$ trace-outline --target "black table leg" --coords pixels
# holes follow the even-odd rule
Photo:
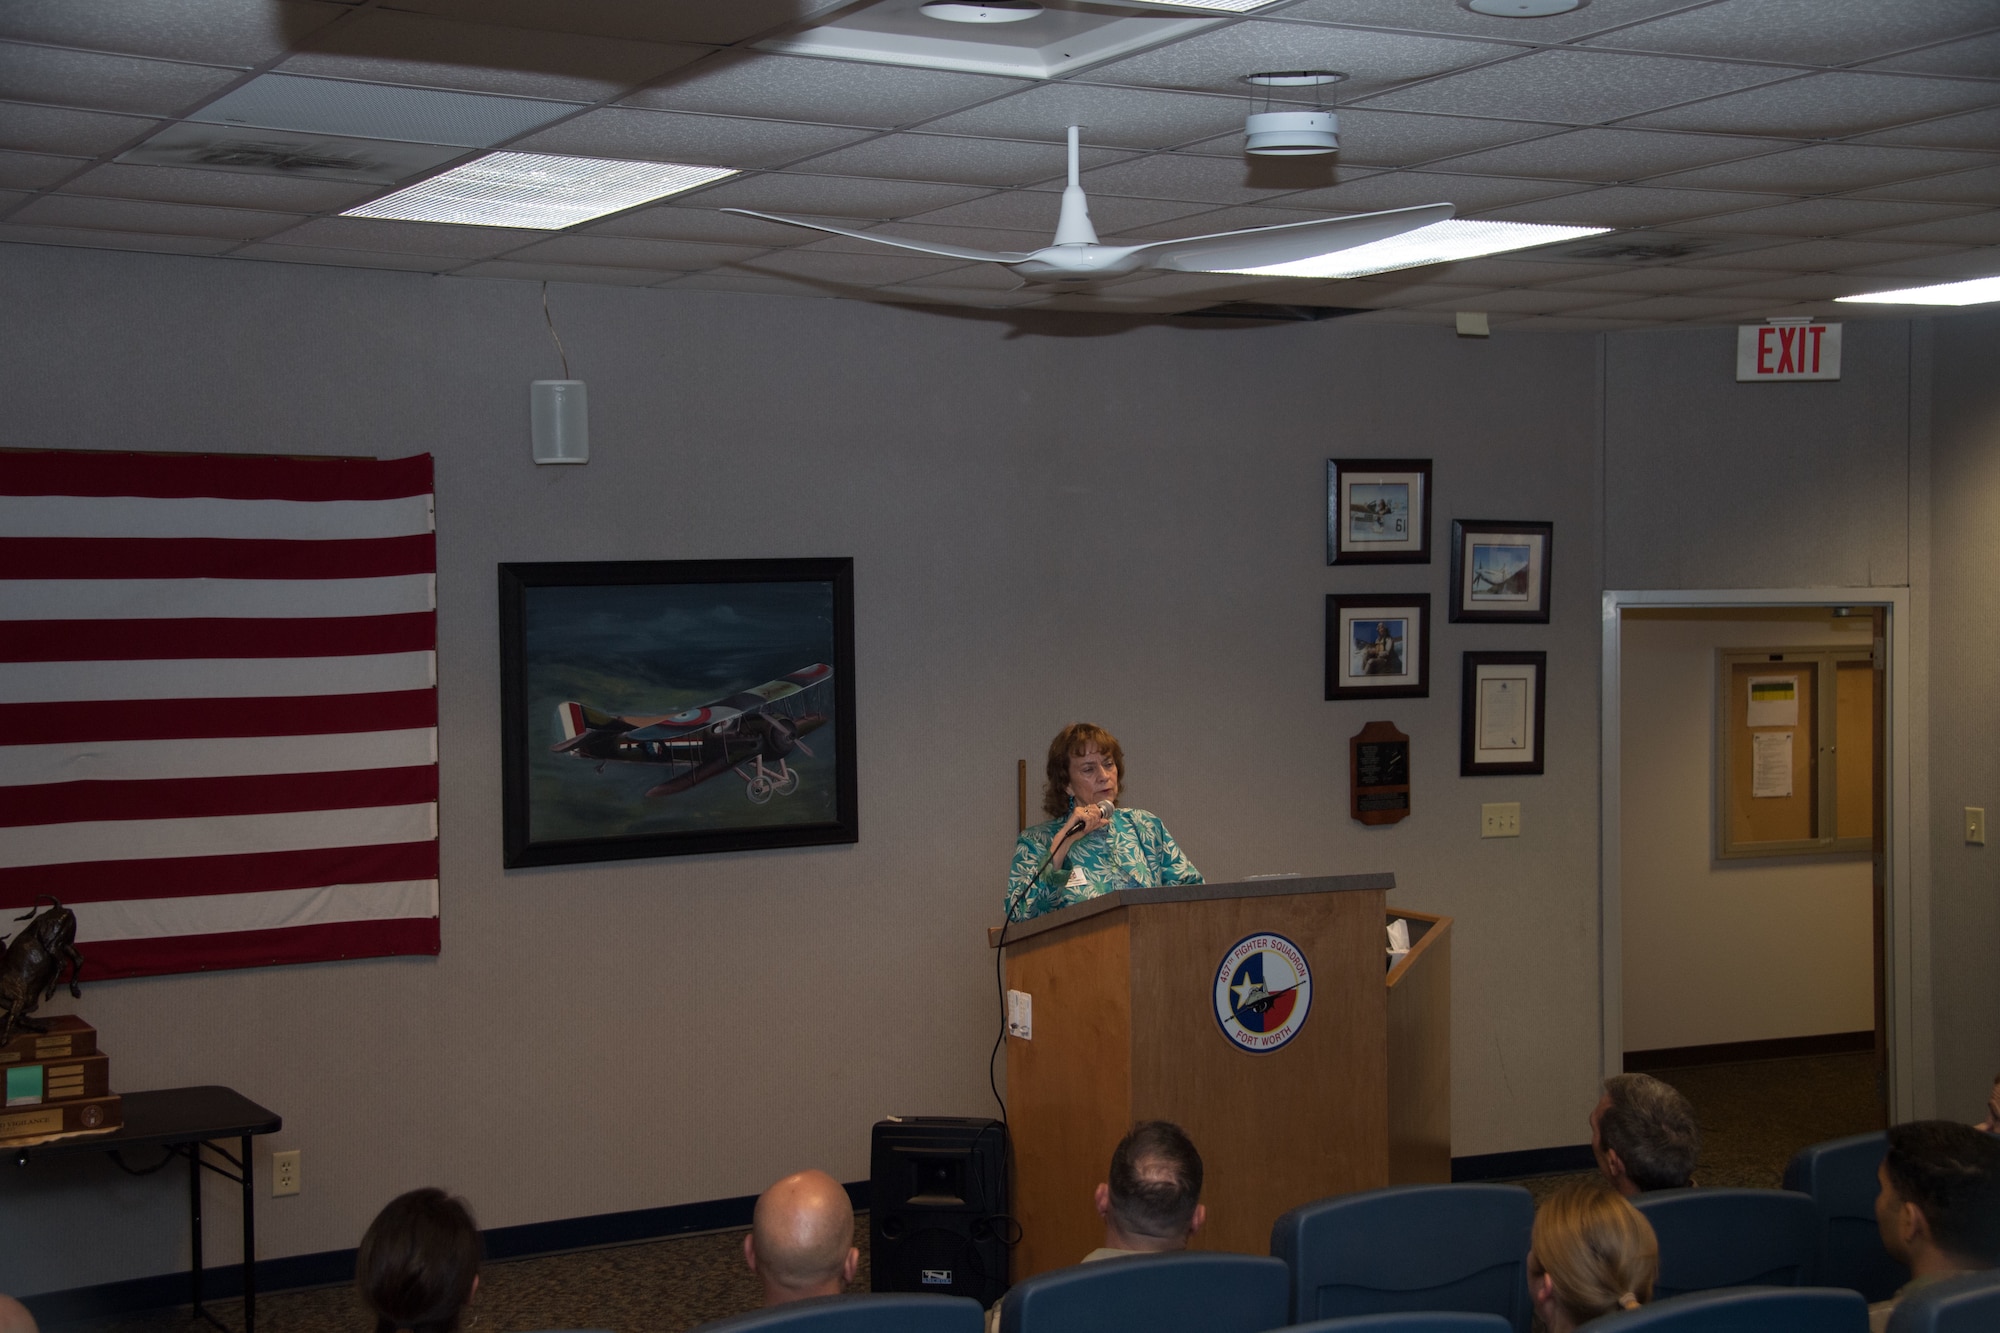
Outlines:
[[[242,1193],[242,1260],[244,1303],[244,1333],[255,1333],[255,1241],[251,1157],[251,1136],[245,1133],[240,1140],[240,1173]]]
[[[190,1166],[190,1189],[192,1315],[197,1318],[204,1317],[203,1302],[202,1166],[199,1141],[186,1145]]]

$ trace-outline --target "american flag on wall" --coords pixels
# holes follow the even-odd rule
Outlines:
[[[430,456],[392,460],[5,450],[0,455],[0,910],[0,931],[44,893],[76,910],[86,980],[371,956],[439,952],[434,529]]]

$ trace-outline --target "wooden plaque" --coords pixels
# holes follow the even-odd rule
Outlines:
[[[0,1064],[54,1060],[89,1055],[96,1052],[96,1033],[93,1026],[75,1015],[50,1015],[42,1020],[48,1024],[48,1030],[40,1033],[22,1032],[0,1047]]]
[[[1384,720],[1369,723],[1350,740],[1350,797],[1352,818],[1367,825],[1393,824],[1410,815],[1409,737]]]
[[[122,1099],[116,1095],[0,1110],[0,1149],[26,1147],[58,1139],[108,1133],[122,1126]]]

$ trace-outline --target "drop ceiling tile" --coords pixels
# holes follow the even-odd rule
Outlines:
[[[97,166],[65,187],[63,193],[313,213],[348,208],[382,192],[378,186],[269,175],[112,163]]]
[[[297,214],[64,195],[44,195],[12,214],[11,221],[48,226],[248,239],[264,237],[292,226],[301,220]]]
[[[1651,110],[1769,82],[1785,73],[1769,67],[1569,49],[1536,51],[1513,60],[1365,99],[1364,105],[1371,108],[1495,116],[1586,125],[1632,116]]]
[[[1863,136],[1857,142],[2000,151],[2000,108],[1992,108],[1967,114],[1949,116]]]
[[[1318,211],[1249,206],[1219,208],[1170,221],[1132,228],[1120,234],[1123,240],[1175,239],[1191,236],[1316,220],[1325,215]]]
[[[813,159],[809,170],[833,174],[961,183],[992,188],[1026,184],[1061,176],[1065,172],[1066,150],[1059,142],[1024,142],[997,139],[905,133],[884,136]],[[1101,148],[1086,148],[1080,156],[1086,170],[1130,157],[1129,153]]]
[[[1730,269],[1789,270],[1800,272],[1823,272],[1954,254],[1955,248],[1939,245],[1822,239],[1763,247],[1746,251],[1719,251],[1713,254],[1696,256],[1681,262],[1687,268],[1726,270]]]
[[[166,5],[153,0],[10,0],[0,7],[0,36],[86,50],[244,67],[259,66],[282,55],[295,41],[352,10],[347,5],[286,0],[174,0]]]
[[[810,243],[815,234],[807,230],[721,212],[692,202],[682,206],[655,205],[620,214],[578,229],[575,234],[634,237],[744,245],[766,248]],[[854,218],[826,218],[833,225],[853,225]]]
[[[1344,280],[1336,289],[1344,304],[1373,309],[1385,309],[1443,305],[1455,309],[1478,309],[1476,302],[1490,294],[1490,289],[1439,281],[1430,267],[1400,271],[1399,275]]]
[[[628,104],[656,109],[785,119],[793,121],[887,128],[909,125],[1029,86],[1022,81],[975,74],[833,60],[802,58],[759,52],[729,52],[679,70],[654,87],[635,92],[623,100]]]
[[[1338,113],[1340,129],[1339,163],[1343,166],[1406,167],[1470,151],[1549,135],[1562,127],[1533,123],[1341,108]],[[1188,147],[1185,151],[1237,158],[1243,156],[1243,133],[1240,125],[1228,134]]]
[[[35,190],[45,188],[63,180],[89,165],[90,159],[11,151],[0,151],[0,187],[19,190]]]
[[[989,228],[946,227],[900,221],[866,227],[867,234],[892,239],[922,241],[992,251],[1030,251],[1048,245],[1050,237],[1045,233]],[[887,254],[883,246],[873,242],[838,236],[824,236],[808,244],[810,249],[858,254]]]
[[[671,41],[729,45],[849,2],[845,0],[675,0],[665,4],[655,0],[489,0],[398,0],[398,8],[471,21],[651,41]]]
[[[683,272],[703,270],[765,254],[768,247],[719,245],[594,235],[561,235],[510,253],[506,258],[517,262],[595,265]]]
[[[1618,332],[1647,327],[1647,321],[1599,319],[1581,316],[1539,316],[1510,322],[1505,326],[1508,333],[1540,334],[1545,333],[1601,333]]]
[[[1491,210],[1533,201],[1578,195],[1579,187],[1573,183],[1512,178],[1453,175],[1436,172],[1387,172],[1329,189],[1306,191],[1283,197],[1282,207],[1338,212],[1364,212],[1442,202],[1456,204],[1459,215],[1483,214]]]
[[[1280,11],[1283,18],[1490,37],[1513,41],[1563,42],[1674,9],[1685,8],[1691,0],[1601,0],[1568,13],[1530,20],[1482,15],[1451,4],[1412,4],[1407,0],[1308,0]]]
[[[1921,119],[1974,109],[1992,101],[1992,86],[1976,82],[1850,72],[1826,72],[1634,118],[1632,126],[1775,135],[1819,139],[1857,135]]]
[[[1150,272],[1106,286],[1103,292],[1123,299],[1198,296],[1209,302],[1246,299],[1252,296],[1265,297],[1275,292],[1282,292],[1287,282],[1241,275]]]
[[[1882,186],[1858,192],[1859,197],[1952,202],[1990,206],[2000,205],[2000,165],[1993,165],[1990,155],[1963,154],[1957,156],[1984,158],[1988,164],[1974,169]]]
[[[383,250],[400,253],[479,259],[511,250],[529,242],[548,238],[546,232],[523,229],[448,225],[366,218],[329,217],[310,220],[275,238],[279,243],[351,250]]]
[[[1838,198],[1799,201],[1691,221],[1684,224],[1688,230],[1786,236],[1839,236],[1863,230],[1961,215],[1973,211],[1960,205],[1894,202]]]
[[[869,132],[775,121],[754,121],[613,107],[593,110],[507,146],[517,151],[668,161],[745,168],[778,166],[865,138]]]
[[[1638,50],[1818,65],[1843,65],[1992,26],[1995,18],[1989,0],[1924,0],[1920,4],[1882,3],[1878,0],[1731,0],[1725,3],[1658,18],[1594,38],[1584,44]]]
[[[1846,144],[1816,144],[1810,146],[1664,176],[1649,183],[1665,187],[1764,191],[1810,194],[1845,192],[1890,182],[1957,171],[1994,162],[1989,154]],[[1895,197],[1908,198],[1914,196],[1899,192]]]
[[[1351,175],[1363,179],[1375,173],[1338,172],[1322,158],[1278,164],[1275,168],[1251,159],[1231,159],[1185,154],[1161,153],[1083,173],[1083,186],[1094,197],[1100,193],[1136,198],[1181,200],[1214,204],[1252,203],[1294,193],[1306,184],[1343,179]],[[1050,192],[1060,184],[1051,180]]]
[[[1713,191],[1671,190],[1642,186],[1614,186],[1491,211],[1484,216],[1497,220],[1608,227],[1643,227],[1784,202],[1784,195]]]
[[[1855,275],[1889,278],[1906,278],[1940,281],[2000,275],[2000,247],[1986,246],[1853,267],[1850,272]],[[1877,289],[1891,289],[1912,283],[1884,281]]]
[[[1229,93],[1247,98],[1252,90],[1240,82],[1243,75],[1261,70],[1313,68],[1341,71],[1350,77],[1334,89],[1343,103],[1370,92],[1514,54],[1520,47],[1486,42],[1250,20],[1203,32],[1142,54],[1091,69],[1079,77],[1091,82]]]
[[[1753,137],[1691,134],[1590,127],[1458,157],[1433,165],[1444,171],[1611,183],[1644,179],[1661,173],[1795,148],[1795,141]]]
[[[1553,284],[1557,290],[1642,294],[1669,294],[1690,293],[1723,287],[1730,287],[1753,280],[1769,283],[1787,280],[1791,275],[1781,270],[1754,270],[1728,271],[1661,265],[1629,265],[1614,273],[1595,273]]]
[[[276,67],[284,72],[371,82],[591,102],[617,97],[636,86],[709,54],[706,47],[625,41],[571,33],[536,32],[481,23],[463,23],[380,9],[356,14],[352,21],[314,35],[306,49]]]
[[[1083,141],[1090,144],[1126,148],[1159,149],[1241,130],[1246,110],[1243,100],[1146,89],[1115,88],[1065,82],[1050,82],[926,123],[926,131],[1064,143],[1067,125],[1081,125]]]
[[[397,271],[436,273],[448,271],[465,263],[461,258],[418,255],[372,250],[353,250],[256,242],[238,248],[230,253],[230,259],[239,259]]]
[[[207,124],[433,145],[493,147],[579,111],[583,104],[272,73],[259,75],[189,114],[189,119]]]
[[[1059,215],[1059,200],[1052,192],[1016,190],[991,195],[919,215],[911,220],[948,226],[987,227],[1038,232],[1052,239]],[[1207,204],[1105,196],[1091,198],[1091,215],[1099,235],[1108,240],[1123,236],[1128,229],[1210,211]]]
[[[688,197],[683,207],[721,208],[736,207],[776,213],[841,218],[889,219],[909,216],[981,197],[989,191],[975,187],[875,178],[832,176],[787,172],[760,174],[724,181]]]
[[[1484,292],[1475,297],[1459,297],[1443,304],[1445,308],[1478,310],[1497,313],[1526,314],[1556,314],[1605,304],[1605,294],[1594,291],[1564,291],[1548,289],[1517,289]],[[1473,303],[1469,306],[1462,303],[1467,300]]]
[[[0,148],[86,156],[95,156],[113,151],[139,139],[160,125],[160,121],[87,111],[14,103],[0,103]]]
[[[205,101],[242,76],[239,70],[56,49],[0,42],[0,98],[106,111],[173,116]]]
[[[800,281],[750,273],[723,270],[717,272],[692,274],[659,284],[659,289],[676,292],[715,292],[825,299],[852,294],[833,291],[821,285]]]
[[[644,287],[678,275],[669,271],[603,266],[520,262],[501,259],[482,261],[453,270],[452,276],[462,278],[493,278],[541,282],[586,283]]]
[[[1980,246],[2000,244],[2000,210],[1990,210],[1962,216],[1869,231],[1860,239],[1891,241],[1903,241]]]
[[[880,252],[873,254],[851,254],[807,248],[786,251],[734,266],[738,271],[846,285],[874,286],[912,281],[966,266],[963,260]]]
[[[117,156],[121,164],[246,174],[295,180],[377,188],[394,185],[432,172],[470,154],[465,147],[214,124],[187,120],[174,123]]]
[[[1832,274],[1812,274],[1780,278],[1769,278],[1714,287],[1709,294],[1719,298],[1745,298],[1776,301],[1822,301],[1870,290],[1870,280],[1864,277]]]
[[[1446,281],[1484,287],[1534,286],[1561,283],[1582,275],[1605,273],[1621,276],[1632,267],[1532,258],[1539,251],[1522,251],[1529,258],[1518,258],[1513,255],[1476,259],[1440,266],[1432,270]]]
[[[1764,304],[1754,298],[1671,295],[1644,298],[1638,301],[1610,303],[1589,309],[1589,315],[1600,318],[1623,318],[1666,321],[1690,320],[1712,322],[1723,321],[1762,311]]]
[[[211,255],[230,250],[240,243],[230,238],[101,230],[58,226],[27,225],[0,221],[0,243],[8,242],[193,255]]]
[[[1983,35],[1912,51],[1867,64],[1864,68],[1901,72],[1991,78],[2000,70],[2000,32],[1990,32]]]

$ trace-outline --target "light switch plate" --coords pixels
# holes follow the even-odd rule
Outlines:
[[[1032,995],[1026,992],[1010,989],[1006,992],[1007,1027],[1008,1035],[1026,1040],[1032,1040]]]
[[[1986,817],[1984,807],[1964,807],[1965,819],[1965,842],[1974,845],[1986,845]]]
[[[1481,838],[1520,837],[1520,804],[1516,802],[1506,803],[1488,803],[1482,805]]]

